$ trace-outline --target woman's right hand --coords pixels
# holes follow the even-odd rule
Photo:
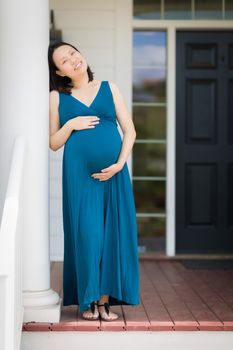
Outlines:
[[[86,129],[95,128],[95,124],[98,124],[100,118],[96,116],[90,115],[92,116],[80,116],[70,119],[69,122],[71,126],[72,130],[79,130]]]

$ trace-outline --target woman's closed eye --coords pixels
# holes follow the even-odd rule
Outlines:
[[[63,64],[68,60],[65,60],[61,63]],[[74,52],[75,54],[75,51],[74,50],[71,54],[72,56]]]

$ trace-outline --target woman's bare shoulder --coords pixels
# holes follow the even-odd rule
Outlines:
[[[59,96],[59,92],[56,90],[51,90],[49,94],[50,94],[50,97],[54,99],[54,98],[58,98]]]
[[[111,81],[108,80],[109,85],[111,90],[113,94],[113,96],[117,97],[121,97],[122,95],[120,90],[118,86],[115,82]]]
[[[110,87],[114,89],[118,89],[118,87],[116,83],[110,80],[107,80],[108,84],[109,82]]]
[[[49,94],[49,98],[51,106],[52,105],[58,105],[59,101],[59,92],[56,90],[51,90]]]

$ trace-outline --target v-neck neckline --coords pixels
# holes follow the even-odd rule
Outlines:
[[[94,103],[100,92],[102,86],[103,80],[102,82],[101,80],[100,85],[97,92],[92,101],[89,105],[86,104],[76,97],[74,95],[70,94],[71,97],[75,100],[76,100],[87,108],[91,108],[91,107]]]

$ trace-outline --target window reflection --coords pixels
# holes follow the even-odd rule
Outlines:
[[[134,0],[134,7],[133,5],[134,13],[134,19],[159,19],[161,16],[161,1],[159,0]]]
[[[133,75],[133,102],[164,102],[165,100],[166,83],[165,79],[166,75],[166,33],[162,31],[135,31],[133,38],[134,53],[133,56],[133,64],[134,68]]]
[[[139,236],[143,235],[144,236],[150,237],[157,236],[157,237],[162,236],[164,235],[165,223],[165,218],[163,217],[140,217],[140,215],[137,219],[137,222],[139,230]]]
[[[166,219],[163,217],[138,217],[137,219],[138,233],[138,241],[139,247],[142,252],[149,251],[164,251],[165,249],[165,237],[166,223]]]
[[[166,33],[161,31],[162,32],[148,31],[135,31],[133,37],[133,48],[134,46],[133,65],[142,67],[149,66],[162,66],[162,67],[166,65]]]
[[[216,18],[217,19],[221,19],[222,17],[222,0],[195,0],[195,18],[201,19],[201,18],[205,19],[209,18],[212,19]]]
[[[166,140],[166,106],[149,106],[145,105],[141,106],[133,105],[133,113],[134,123],[137,134],[137,139],[159,139]]]
[[[145,213],[164,213],[165,209],[165,181],[157,180],[146,181],[144,180],[133,180],[133,184],[136,206],[138,212]]]
[[[134,151],[133,172],[134,176],[165,176],[165,167],[166,165],[165,160],[166,144],[146,143],[134,143]]]
[[[232,19],[233,17],[233,1],[231,0],[225,0],[225,18],[228,19]]]
[[[191,0],[175,0],[177,1],[171,0],[165,0],[164,4],[165,8],[164,18],[167,19],[190,19],[192,18],[191,7]]]
[[[135,68],[133,74],[133,102],[165,102],[166,88],[166,79],[165,81],[166,73],[166,69],[139,69]]]

